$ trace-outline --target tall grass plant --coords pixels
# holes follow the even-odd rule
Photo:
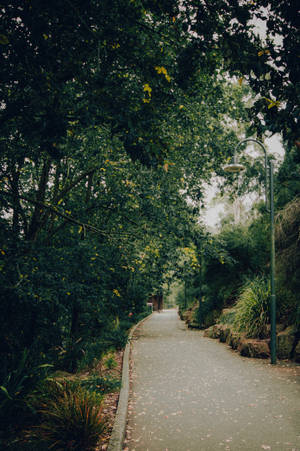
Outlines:
[[[264,338],[267,334],[267,325],[269,321],[269,308],[270,290],[269,285],[265,278],[261,277],[257,277],[243,286],[236,305],[236,311],[234,321],[234,328],[240,332],[245,332],[247,337],[252,338]]]

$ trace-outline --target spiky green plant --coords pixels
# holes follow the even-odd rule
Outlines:
[[[252,338],[257,337],[262,338],[266,336],[267,330],[267,325],[269,321],[269,309],[270,289],[267,281],[263,277],[258,277],[244,285],[236,305],[236,312],[234,320],[234,328],[238,331],[246,333],[247,337]]]
[[[73,451],[89,451],[94,450],[101,436],[105,429],[105,420],[102,412],[101,403],[102,397],[96,393],[88,391],[78,385],[67,385],[63,383],[60,388],[58,385],[54,391],[54,399],[49,399],[41,405],[40,412],[42,419],[42,423],[31,431],[31,437],[48,444],[48,449],[52,449],[58,451],[64,451],[68,450]]]

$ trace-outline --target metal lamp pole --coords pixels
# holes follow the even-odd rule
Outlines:
[[[225,172],[239,172],[243,170],[244,166],[236,162],[236,151],[244,142],[255,142],[263,149],[265,158],[265,187],[266,205],[270,215],[270,252],[271,268],[270,272],[271,294],[270,304],[271,322],[271,364],[276,364],[276,305],[275,282],[275,239],[274,216],[274,193],[273,170],[273,165],[272,161],[268,161],[267,152],[262,142],[254,138],[247,138],[240,141],[235,148],[234,159],[234,163],[224,167]],[[268,206],[268,174],[269,176],[269,209]]]

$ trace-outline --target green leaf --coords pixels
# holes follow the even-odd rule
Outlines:
[[[36,368],[41,369],[39,368],[53,367],[53,365],[51,364],[44,364],[40,365]]]
[[[0,390],[2,390],[7,397],[8,399],[12,400],[12,398],[9,394],[7,390],[4,386],[0,386]]]

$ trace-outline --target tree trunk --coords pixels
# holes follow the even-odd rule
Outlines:
[[[37,192],[36,199],[37,202],[44,202],[46,193],[47,186],[51,164],[50,160],[47,156],[44,161],[44,162]],[[38,235],[40,229],[43,210],[38,204],[35,207],[32,217],[27,236],[28,241],[35,241]]]

